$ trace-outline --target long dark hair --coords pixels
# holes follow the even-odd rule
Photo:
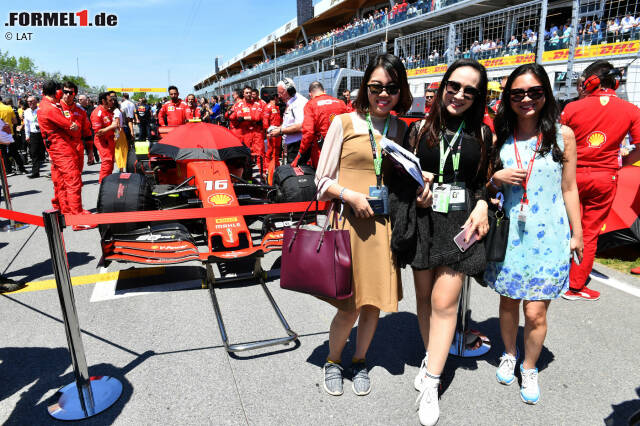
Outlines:
[[[463,118],[465,122],[465,128],[471,131],[479,141],[483,141],[481,127],[485,111],[488,79],[485,67],[474,59],[458,59],[447,70],[443,77],[434,99],[430,112],[418,136],[418,142],[426,133],[426,140],[429,147],[435,147],[440,141],[440,135],[450,114],[447,110],[443,100],[443,95],[446,88],[446,84],[452,74],[456,69],[467,66],[476,70],[480,75],[480,80],[478,89],[479,93],[474,99],[473,103],[465,112]],[[484,142],[481,143],[483,159],[485,154]]]
[[[564,161],[563,154],[557,143],[557,132],[556,125],[559,114],[559,110],[546,72],[541,65],[533,63],[519,66],[511,73],[506,82],[502,97],[494,123],[497,139],[492,149],[491,162],[492,167],[489,173],[491,174],[502,167],[500,160],[500,150],[508,138],[513,135],[517,125],[517,116],[511,106],[510,99],[510,91],[514,81],[517,77],[529,73],[533,75],[541,82],[544,89],[545,102],[538,118],[537,129],[542,135],[541,147],[538,151],[538,157],[543,157],[551,151],[553,160],[557,162]]]
[[[406,70],[400,59],[392,54],[380,54],[370,61],[365,71],[354,105],[360,114],[369,112],[368,83],[374,70],[381,66],[389,74],[392,79],[400,88],[399,100],[392,110],[399,114],[405,114],[411,107],[413,100],[409,87]]]

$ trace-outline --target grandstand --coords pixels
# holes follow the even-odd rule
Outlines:
[[[607,59],[626,72],[618,94],[640,105],[640,61],[636,61],[640,51],[640,4],[634,0],[537,0],[526,2],[499,0],[391,0],[387,2],[372,0],[322,0],[313,6],[313,16],[303,23],[294,18],[218,67],[210,74],[193,85],[198,95],[228,95],[233,88],[249,85],[257,87],[271,86],[284,77],[291,77],[304,89],[306,83],[318,78],[330,84],[324,84],[334,94],[346,88],[353,89],[359,87],[362,73],[370,57],[380,52],[389,52],[401,57],[406,66],[412,91],[416,98],[414,109],[420,111],[424,89],[430,82],[439,81],[450,63],[461,56],[477,59],[487,67],[490,79],[498,80],[522,63],[537,62],[545,66],[558,97],[562,99],[575,96],[575,81],[580,72],[596,58]],[[298,0],[299,9],[304,1]]]
[[[30,95],[34,95],[41,96],[43,86],[47,78],[30,73],[7,67],[0,67],[0,99],[11,98],[13,105],[17,105],[17,101],[21,99],[25,99]],[[96,90],[88,87],[79,86],[79,93],[90,95],[94,97],[97,95]]]

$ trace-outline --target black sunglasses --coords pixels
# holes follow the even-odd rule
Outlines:
[[[516,102],[520,102],[527,96],[532,100],[537,100],[543,97],[545,93],[543,86],[533,86],[526,90],[522,89],[514,89],[510,90],[510,100]]]
[[[463,87],[461,83],[454,81],[448,80],[446,83],[446,90],[448,94],[452,95],[456,95],[462,88],[464,98],[468,100],[472,100],[480,94],[479,90],[472,86],[467,86]]]
[[[63,93],[66,94],[75,94],[75,92],[76,91],[72,90],[63,89]]]
[[[388,85],[384,85],[377,83],[371,83],[367,85],[369,90],[372,94],[377,95],[381,94],[383,90],[387,92],[387,94],[391,95],[395,95],[399,93],[400,87],[394,83]]]

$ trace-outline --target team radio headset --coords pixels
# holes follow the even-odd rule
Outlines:
[[[600,86],[602,78],[608,76],[614,76],[614,86],[613,91],[618,90],[622,76],[622,74],[620,70],[616,68],[612,68],[609,72],[601,76],[597,74],[594,74],[586,78],[582,83],[582,88],[585,92],[589,93],[593,92]]]

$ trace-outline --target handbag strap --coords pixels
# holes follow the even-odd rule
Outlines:
[[[317,190],[314,197],[316,199],[311,201],[310,202],[296,225],[294,233],[290,241],[288,246],[288,250],[291,250],[292,245],[295,240],[301,225],[303,224],[304,218],[313,204],[314,202],[316,205],[316,218],[319,211],[319,203],[317,198],[319,191]],[[332,211],[335,215],[335,202],[332,202],[329,210],[327,215],[327,219],[324,224],[322,230],[320,237],[318,246],[317,250],[318,252],[322,244],[324,238],[324,234],[328,227],[329,221]]]

